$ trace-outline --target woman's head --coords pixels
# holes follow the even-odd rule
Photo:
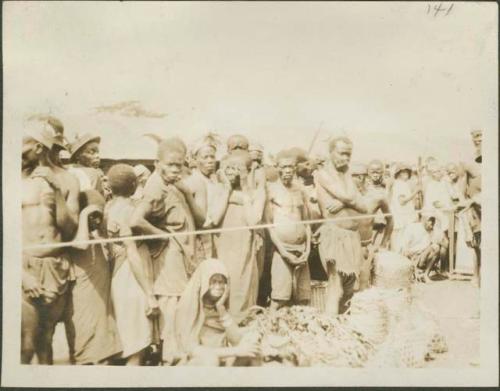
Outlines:
[[[248,152],[236,150],[224,157],[221,163],[222,168],[231,185],[236,186],[240,184],[240,178],[247,176],[251,166],[252,162],[251,158]]]
[[[205,298],[210,301],[214,303],[218,301],[223,295],[225,291],[227,284],[227,278],[223,274],[217,273],[211,276],[209,280],[209,289],[205,294]]]
[[[102,228],[103,218],[103,211],[106,203],[104,197],[96,190],[91,190],[81,192],[79,198],[80,210],[82,210],[89,206],[95,206],[94,211],[88,215],[88,226],[90,232],[98,230]]]

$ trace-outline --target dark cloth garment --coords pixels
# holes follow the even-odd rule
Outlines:
[[[97,363],[120,352],[121,348],[118,332],[112,310],[111,293],[111,270],[100,245],[93,245],[86,250],[72,250],[72,259],[74,263],[75,279],[72,291],[70,308],[71,320],[74,330],[74,357],[77,364],[88,364]]]
[[[329,280],[327,274],[323,267],[319,253],[319,249],[318,245],[312,244],[310,253],[308,259],[309,267],[311,275],[311,280],[325,281]]]
[[[42,296],[35,301],[40,301],[40,303],[49,304],[55,301],[57,297],[63,295],[67,290],[69,281],[74,279],[72,267],[67,257],[63,255],[56,257],[45,257],[41,258],[33,256],[27,254],[23,254],[23,270],[35,277],[38,281],[42,290]]]

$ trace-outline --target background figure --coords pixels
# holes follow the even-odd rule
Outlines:
[[[143,190],[145,185],[151,174],[150,170],[142,164],[137,164],[139,165],[134,166],[134,172],[137,178],[137,188],[135,192],[132,196],[131,198],[135,201],[142,199],[143,195]]]
[[[257,256],[262,243],[253,229],[241,229],[236,231],[222,232],[218,239],[218,246],[219,258],[225,265],[228,271],[230,279],[230,291],[229,309],[232,316],[239,320],[247,309],[256,304],[258,293],[258,275]],[[256,225],[262,221],[265,198],[264,190],[260,188],[254,189],[249,189],[247,177],[251,166],[251,160],[247,152],[241,151],[233,151],[221,161],[221,173],[223,181],[231,186],[231,192],[228,204],[222,222],[222,228],[241,227]]]
[[[394,175],[395,179],[391,189],[390,205],[390,209],[393,214],[394,224],[394,228],[392,236],[391,247],[392,251],[400,252],[401,246],[401,238],[406,227],[419,219],[415,209],[414,200],[421,190],[418,186],[412,191],[408,183],[411,176],[411,168],[407,165],[403,164],[399,164],[395,169]]]
[[[430,274],[433,269],[435,264],[439,261],[441,252],[442,242],[442,232],[434,229],[436,221],[436,217],[430,214],[422,214],[421,221],[412,223],[406,227],[401,238],[401,242],[400,253],[413,261],[415,268],[417,280],[425,282],[431,281]]]

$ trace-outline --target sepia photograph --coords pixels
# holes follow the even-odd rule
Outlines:
[[[2,385],[22,387],[363,386],[499,386],[498,292],[498,5],[493,2],[301,2],[9,1],[2,3],[3,99],[2,187],[3,203],[3,262]]]

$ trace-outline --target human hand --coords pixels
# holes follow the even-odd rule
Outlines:
[[[146,312],[146,316],[149,318],[153,318],[159,316],[160,314],[160,309],[158,301],[155,297],[154,295],[149,295],[147,299],[148,301],[148,307]]]
[[[329,213],[334,214],[338,212],[345,207],[344,206],[342,203],[335,203],[330,205],[326,208]]]
[[[22,287],[23,291],[27,294],[27,296],[33,299],[38,298],[42,295],[42,289],[40,285],[34,276],[28,274],[24,274],[22,280]]]
[[[224,312],[225,314],[226,309],[225,305],[229,297],[229,280],[228,278],[223,294],[216,303],[215,306],[217,311],[221,316]]]

